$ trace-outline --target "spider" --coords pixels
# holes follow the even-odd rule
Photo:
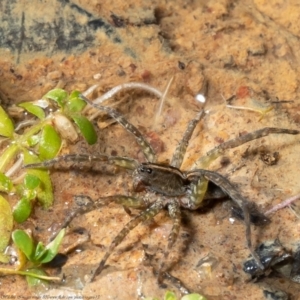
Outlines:
[[[92,272],[91,281],[102,272],[106,264],[107,260],[114,250],[134,228],[142,222],[151,219],[166,207],[173,222],[162,264],[158,273],[158,281],[161,282],[163,274],[167,274],[165,262],[178,236],[181,222],[181,209],[195,210],[202,206],[205,199],[214,199],[229,196],[235,204],[239,215],[244,221],[246,229],[246,236],[247,246],[259,267],[264,268],[257,254],[253,249],[251,239],[251,223],[258,225],[268,224],[269,220],[264,214],[259,211],[257,206],[242,196],[230,181],[220,174],[206,169],[212,161],[224,153],[228,149],[234,148],[253,140],[272,134],[290,134],[295,135],[300,133],[300,131],[288,129],[267,127],[230,140],[219,145],[195,162],[191,170],[186,172],[180,170],[189,141],[196,126],[205,113],[202,109],[194,119],[190,121],[182,138],[174,152],[169,165],[157,162],[155,152],[137,128],[126,120],[118,111],[110,107],[95,104],[81,94],[82,99],[95,108],[105,112],[113,118],[129,132],[133,135],[140,146],[147,161],[140,164],[137,160],[128,157],[110,156],[103,154],[94,155],[76,154],[65,155],[40,163],[27,165],[26,168],[32,168],[51,167],[60,162],[91,162],[100,161],[127,169],[132,171],[134,192],[140,192],[144,190],[156,194],[158,199],[149,204],[145,199],[132,196],[118,195],[102,197],[94,201],[86,201],[75,211],[71,212],[60,228],[66,228],[73,219],[82,214],[89,212],[102,206],[109,202],[114,202],[122,205],[125,209],[134,208],[143,210],[131,219],[116,236],[111,243],[95,271]]]

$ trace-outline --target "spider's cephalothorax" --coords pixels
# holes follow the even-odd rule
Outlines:
[[[135,190],[139,191],[141,186],[144,187],[150,191],[158,193],[163,195],[172,197],[185,195],[189,189],[190,182],[182,172],[178,169],[174,167],[170,166],[166,166],[159,164],[147,163],[143,163],[136,168],[133,173],[133,181]]]
[[[148,162],[140,164],[136,159],[101,154],[95,155],[66,155],[38,164],[26,165],[32,168],[52,166],[61,161],[84,162],[103,161],[107,163],[119,166],[133,171],[133,185],[136,193],[144,189],[157,195],[157,200],[149,204],[144,199],[131,196],[118,195],[102,197],[95,201],[89,201],[75,212],[71,213],[61,227],[66,227],[77,215],[85,213],[100,207],[111,200],[127,208],[135,208],[142,209],[141,213],[132,218],[116,236],[107,250],[98,267],[94,272],[91,280],[102,271],[108,258],[116,246],[120,244],[130,231],[142,222],[152,218],[166,207],[174,223],[169,236],[167,248],[164,255],[164,262],[176,240],[179,233],[181,217],[181,208],[194,210],[200,207],[205,199],[214,199],[229,196],[235,203],[237,209],[245,222],[247,245],[258,265],[263,268],[258,256],[253,249],[251,241],[251,231],[250,222],[259,225],[265,224],[269,222],[268,218],[258,210],[255,204],[245,199],[225,177],[215,172],[206,170],[210,163],[222,154],[227,149],[234,148],[252,140],[271,134],[299,134],[300,131],[287,129],[267,127],[241,136],[223,143],[211,150],[203,157],[196,161],[191,171],[183,172],[180,169],[187,146],[195,127],[203,115],[203,110],[190,122],[172,157],[170,165],[156,163],[155,153],[150,145],[136,127],[127,121],[122,115],[112,108],[95,104],[82,96],[85,101],[96,108],[106,112],[127,130],[134,135]],[[166,271],[165,264],[161,263],[160,276]],[[207,189],[210,183],[213,189]]]

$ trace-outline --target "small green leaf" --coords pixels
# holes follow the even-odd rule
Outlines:
[[[71,100],[79,98],[82,99],[80,97],[81,93],[79,91],[75,90],[74,91],[73,90],[69,96],[69,100]]]
[[[59,247],[65,234],[65,229],[62,229],[58,234],[53,241],[49,243],[46,247],[47,250],[45,255],[42,258],[41,263],[45,263],[49,262],[57,255]]]
[[[30,102],[24,102],[17,105],[23,108],[28,112],[34,115],[40,119],[42,120],[45,119],[45,114],[44,110],[40,107]]]
[[[51,180],[49,174],[47,170],[28,170],[28,173],[32,174],[38,177],[41,181],[40,188],[37,192],[37,199],[44,208],[49,208],[53,203],[54,198]]]
[[[37,190],[35,189],[31,190],[29,189],[25,189],[24,192],[24,198],[26,198],[28,200],[34,200],[37,196]]]
[[[199,294],[193,293],[191,294],[189,294],[182,297],[181,300],[207,300],[207,298]]]
[[[36,176],[32,174],[26,174],[25,178],[24,179],[24,184],[25,188],[32,190],[38,187],[41,182],[39,178]]]
[[[25,231],[17,229],[12,234],[12,238],[15,245],[24,253],[27,258],[27,259],[31,261],[33,259],[34,251],[34,243],[32,239]]]
[[[12,121],[10,118],[1,106],[0,107],[0,135],[6,137],[12,138],[13,136],[14,130],[14,126]]]
[[[41,263],[40,258],[41,260],[41,257],[45,254],[47,250],[43,244],[42,242],[38,242],[38,243],[35,250],[34,259],[35,261]]]
[[[57,102],[60,107],[64,107],[64,103],[66,100],[68,96],[67,92],[65,90],[61,89],[52,89],[54,90],[50,90],[47,94],[42,97],[44,98],[48,98]]]
[[[6,169],[9,165],[16,157],[19,151],[19,145],[16,143],[10,143],[8,147],[1,153],[0,166],[0,172],[4,173]]]
[[[17,194],[22,198],[24,198],[28,200],[28,201],[33,200],[37,197],[37,192],[38,194],[39,189],[29,189],[25,187],[24,183],[16,186],[15,187],[16,194]],[[30,173],[27,169],[27,173],[29,174]]]
[[[28,142],[29,147],[34,147],[38,143],[40,139],[39,135],[34,135],[30,136],[27,140],[27,144]]]
[[[23,197],[14,207],[13,210],[13,215],[14,219],[16,222],[21,223],[27,220],[31,213],[32,209],[32,205],[31,201],[27,198]]]
[[[28,149],[23,149],[24,161],[24,165],[36,163],[40,163],[41,161],[36,154],[35,154],[31,151],[26,150]]]
[[[26,275],[26,280],[29,286],[32,287],[37,286],[41,284],[46,284],[47,286],[48,282],[47,281],[39,278],[33,277],[29,275],[27,277]],[[27,269],[26,272],[31,273],[42,276],[48,276],[46,272],[43,270],[39,268],[29,268],[31,269]]]
[[[0,253],[1,253],[5,250],[9,243],[11,234],[13,227],[13,218],[11,209],[9,204],[5,198],[0,195],[0,246]]]
[[[53,191],[51,181],[48,170],[38,169],[28,169],[27,174],[31,174],[39,178],[40,179],[40,183],[39,188],[37,191],[37,200],[42,204],[44,208],[49,208],[53,203],[54,198],[53,197]],[[23,153],[24,155],[24,164],[38,163],[40,161],[37,156],[30,152],[24,149]]]
[[[46,124],[43,128],[39,145],[39,156],[42,160],[51,159],[55,157],[59,151],[61,146],[61,138],[54,128],[50,125]]]
[[[88,143],[89,144],[91,145],[96,143],[97,139],[97,135],[94,128],[92,123],[85,117],[80,115],[71,115],[71,117],[74,121],[80,130],[82,134]]]
[[[171,292],[172,291],[167,291],[164,297],[164,300],[177,300],[175,293]]]
[[[87,104],[86,102],[82,100],[79,96],[80,96],[80,92],[76,91],[73,91],[70,95],[68,101],[66,105],[66,108],[68,112],[80,112]]]
[[[12,189],[13,185],[11,179],[4,174],[2,173],[0,173],[0,191],[8,193]]]

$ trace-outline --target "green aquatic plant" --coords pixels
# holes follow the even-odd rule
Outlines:
[[[49,277],[43,269],[42,265],[49,262],[53,260],[58,253],[58,250],[64,236],[66,230],[61,230],[54,240],[47,245],[46,246],[41,242],[36,243],[33,239],[27,232],[23,230],[18,229],[12,232],[12,239],[14,243],[18,250],[18,268],[0,268],[0,273],[6,275],[21,275],[26,276],[27,281],[30,286],[36,285],[47,280],[61,280],[57,277]]]
[[[80,97],[79,91],[74,91],[69,95],[64,89],[53,89],[43,96],[41,100],[21,103],[17,106],[27,115],[31,115],[31,118],[21,122],[18,126],[15,126],[13,120],[0,105],[0,147],[0,234],[0,262],[5,263],[9,262],[9,257],[4,253],[12,238],[15,245],[31,264],[30,272],[26,270],[14,270],[5,268],[0,270],[1,274],[20,274],[42,279],[46,276],[41,268],[37,267],[56,255],[58,246],[62,239],[63,233],[45,248],[40,242],[35,247],[32,238],[24,232],[17,229],[12,234],[13,226],[13,221],[20,223],[26,221],[31,214],[34,204],[39,203],[45,210],[53,204],[53,190],[48,170],[38,169],[22,169],[22,165],[36,163],[56,157],[62,146],[63,141],[68,140],[72,142],[76,141],[79,133],[84,137],[88,144],[94,144],[97,139],[97,135],[91,122],[83,115],[82,111],[86,104]],[[17,203],[12,208],[8,200],[11,194],[18,197]],[[6,200],[3,196],[4,194],[8,196]],[[21,262],[22,267],[26,266]]]
[[[53,158],[59,153],[63,139],[73,139],[78,137],[77,132],[73,125],[75,123],[79,130],[89,144],[94,144],[98,138],[92,124],[81,112],[86,103],[79,98],[79,92],[75,91],[68,95],[67,92],[61,89],[54,89],[47,93],[43,98],[53,100],[57,105],[56,109],[49,109],[47,115],[44,109],[35,102],[26,102],[18,105],[28,113],[36,117],[36,122],[20,134],[16,132],[12,119],[8,115],[1,106],[0,109],[0,135],[5,138],[1,141],[7,145],[0,155],[0,191],[4,193],[16,193],[20,196],[20,200],[13,209],[13,214],[15,221],[22,223],[29,217],[32,210],[33,201],[36,200],[45,208],[51,207],[53,200],[53,193],[49,174],[47,170],[35,169],[24,169],[16,179],[14,175],[20,171],[21,164],[28,164],[40,162],[44,160]]]
[[[170,291],[167,291],[164,296],[163,300],[207,300],[207,298],[199,294],[195,293],[188,294],[180,298],[176,297],[175,293]],[[143,300],[159,300],[159,298],[156,298],[148,297]]]

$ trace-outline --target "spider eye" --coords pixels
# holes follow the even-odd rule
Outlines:
[[[140,170],[140,172],[144,173],[145,172],[149,174],[153,173],[152,172],[152,169],[151,168],[141,167]]]

